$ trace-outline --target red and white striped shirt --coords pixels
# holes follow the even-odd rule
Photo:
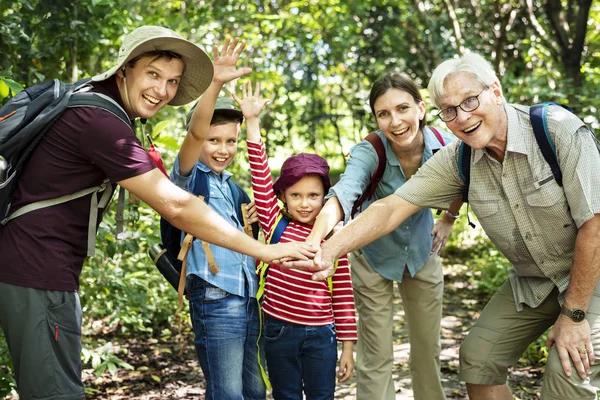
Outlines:
[[[269,265],[261,310],[268,316],[300,325],[319,326],[335,323],[337,341],[357,341],[356,318],[351,276],[347,256],[345,255],[338,260],[338,266],[332,279],[333,293],[329,289],[327,281],[311,281],[312,272],[292,269],[285,270],[276,265]],[[273,225],[281,211],[273,187],[272,179],[263,142],[258,143],[247,141],[254,197],[260,223],[266,237],[270,235]],[[312,226],[292,219],[279,239],[281,243],[296,241],[303,243],[312,230]]]

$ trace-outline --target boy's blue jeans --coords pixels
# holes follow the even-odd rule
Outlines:
[[[266,316],[263,331],[265,342],[265,350],[270,380],[273,388],[273,397],[277,400],[302,400],[304,391],[307,400],[334,400],[336,379],[337,347],[334,325],[316,326],[307,326],[290,323]]]
[[[232,295],[216,287],[194,275],[189,275],[186,287],[189,297],[191,319],[195,333],[195,345],[198,358],[206,380],[206,400],[264,400],[266,396],[266,388],[262,378],[258,362],[258,349],[256,344],[259,334],[258,304],[255,298]]]

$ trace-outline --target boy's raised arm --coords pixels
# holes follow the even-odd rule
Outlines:
[[[185,138],[179,153],[180,173],[184,176],[189,175],[200,155],[203,143],[207,135],[209,130],[215,104],[221,90],[224,84],[245,75],[249,74],[253,70],[248,67],[237,68],[237,62],[242,52],[246,46],[246,42],[239,43],[239,37],[232,40],[228,38],[223,45],[220,53],[216,45],[213,49],[214,61],[214,73],[212,83],[194,107],[194,111],[187,127],[188,131]]]

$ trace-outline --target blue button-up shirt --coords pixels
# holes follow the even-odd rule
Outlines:
[[[412,277],[423,267],[431,254],[432,241],[433,217],[430,209],[422,209],[410,217],[396,229],[390,233],[365,246],[361,250],[367,261],[373,269],[385,278],[400,282],[406,266]],[[341,176],[339,182],[331,188],[326,198],[337,197],[343,209],[345,217],[345,224],[349,221],[352,207],[354,203],[360,196],[369,184],[378,164],[378,157],[375,149],[371,144],[362,140],[351,149],[349,158],[345,171]],[[386,156],[386,167],[382,179],[378,184],[371,200],[366,200],[362,207],[363,211],[373,202],[394,193],[397,188],[403,185],[406,181],[405,175],[400,164],[387,139],[381,131],[376,131],[384,144]],[[442,145],[432,131],[427,126],[424,130],[425,144],[422,163],[426,162],[433,154],[433,150],[440,149]],[[457,139],[453,136],[439,129],[446,145]]]
[[[200,240],[194,240],[187,259],[187,275],[194,274],[226,292],[240,296],[256,297],[258,281],[255,271],[255,260],[248,256],[228,249],[210,244],[210,248],[220,271],[213,275],[209,268],[206,256]],[[178,157],[177,156],[170,179],[178,186],[194,194],[197,174],[207,174],[210,194],[208,205],[229,223],[243,231],[243,221],[238,221],[236,208],[240,205],[234,204],[230,187],[227,181],[233,175],[227,171],[223,171],[220,176],[201,162],[197,162],[189,176],[181,176]],[[244,291],[247,283],[248,292]]]

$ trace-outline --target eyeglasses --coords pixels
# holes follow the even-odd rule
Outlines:
[[[442,121],[446,122],[450,122],[457,118],[457,109],[459,108],[466,112],[472,112],[476,110],[480,105],[479,96],[490,86],[485,86],[482,90],[478,95],[469,97],[462,102],[457,106],[449,107],[445,109],[438,112],[437,115]]]

